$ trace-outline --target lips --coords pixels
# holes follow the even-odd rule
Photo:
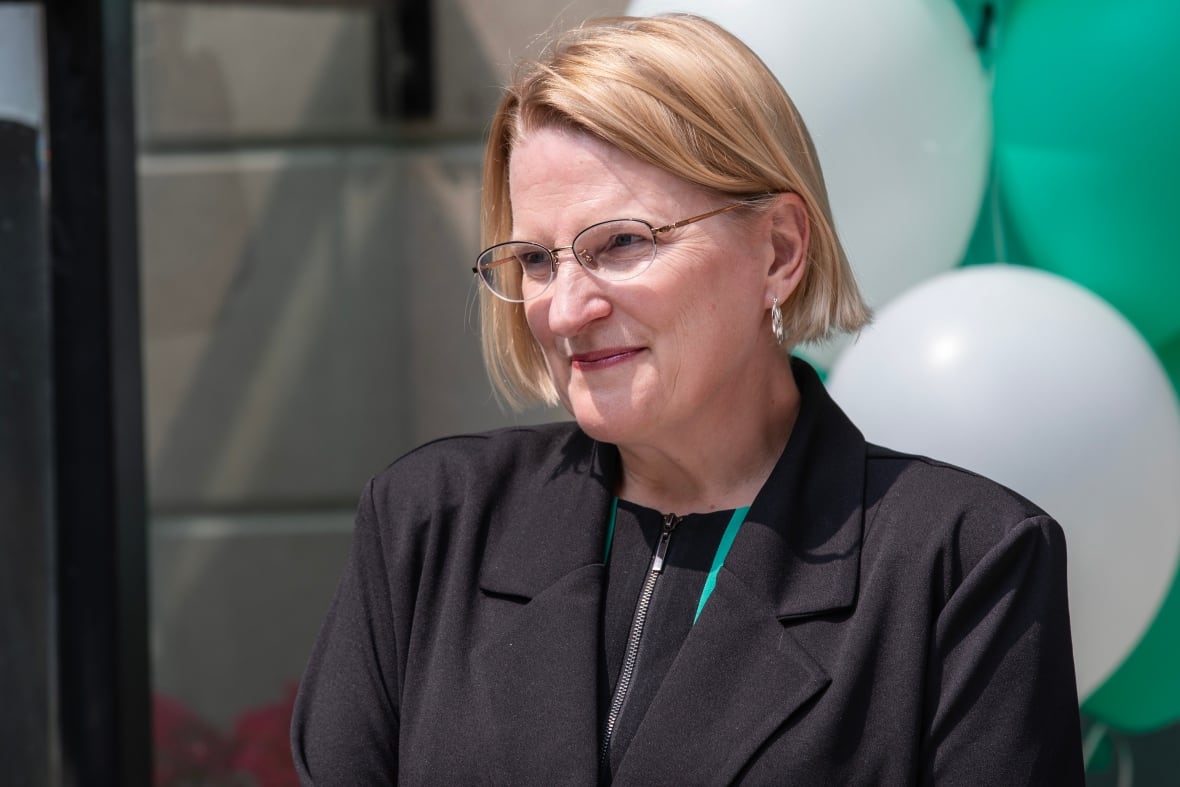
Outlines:
[[[639,353],[642,348],[636,347],[617,347],[572,354],[570,358],[571,366],[577,369],[587,370],[605,368],[629,360]]]

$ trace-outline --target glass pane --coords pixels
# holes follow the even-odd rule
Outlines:
[[[510,417],[494,400],[480,364],[471,264],[478,249],[478,201],[483,132],[512,59],[555,22],[622,11],[625,2],[418,2],[431,11],[428,46],[421,46],[411,3],[353,2],[140,2],[137,7],[137,81],[145,370],[151,507],[151,600],[157,784],[294,784],[287,738],[292,696],[348,549],[355,502],[366,480],[407,449],[435,436],[557,416],[541,410]]]

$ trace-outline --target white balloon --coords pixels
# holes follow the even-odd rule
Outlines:
[[[870,440],[903,451],[929,455],[982,473],[1025,495],[1057,518],[1067,533],[1071,613],[1079,693],[1083,699],[1109,676],[1140,640],[1169,590],[1180,556],[1180,405],[1159,360],[1135,329],[1107,303],[1080,286],[1054,275],[1021,267],[997,265],[961,269],[932,279],[895,300],[839,359],[828,380],[831,393]]]
[[[867,302],[878,308],[921,280],[953,267],[962,259],[978,215],[986,185],[991,146],[990,83],[983,70],[969,30],[953,0],[633,0],[628,11],[636,16],[681,10],[710,18],[736,34],[763,59],[792,97],[813,137],[824,171],[837,228]]]

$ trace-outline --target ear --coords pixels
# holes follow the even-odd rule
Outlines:
[[[774,256],[767,273],[765,301],[768,309],[771,305],[772,299],[776,298],[779,304],[786,303],[803,278],[808,263],[807,252],[809,244],[810,222],[804,203],[799,195],[792,193],[785,193],[776,196],[769,213],[772,244]]]

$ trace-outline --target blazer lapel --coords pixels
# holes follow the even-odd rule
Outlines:
[[[594,785],[597,773],[597,682],[599,639],[598,627],[603,566],[587,565],[570,572],[524,605],[511,625],[498,633],[476,654],[478,703],[489,713],[488,730],[494,749],[488,753],[488,772],[501,784]]]
[[[617,461],[613,447],[594,444],[577,431],[559,456],[553,457],[520,502],[504,506],[509,511],[502,524],[496,523],[489,541],[479,585],[491,603],[519,605],[506,613],[507,624],[492,634],[471,660],[477,672],[477,704],[485,706],[495,750],[489,753],[489,774],[502,784],[589,785],[597,784],[598,702],[597,692],[600,644],[600,613],[604,581],[603,548]]]
[[[846,610],[856,603],[863,527],[864,439],[829,397],[810,367],[795,365],[803,403],[788,445],[751,509],[730,552],[713,593],[681,649],[620,764],[616,779],[619,784],[658,783],[653,774],[698,774],[712,784],[730,783],[774,733],[789,729],[791,716],[805,712],[830,682],[826,665],[803,649],[782,622]]]
[[[720,784],[730,783],[770,736],[830,683],[827,673],[785,632],[772,610],[725,568],[719,573],[717,586],[659,690],[626,753],[616,775],[615,784],[685,784],[685,774],[697,776],[701,783]]]

